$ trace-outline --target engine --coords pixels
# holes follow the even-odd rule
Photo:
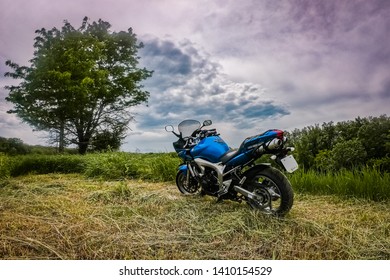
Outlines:
[[[219,188],[218,182],[218,178],[216,173],[217,172],[209,168],[205,168],[205,172],[203,176],[201,177],[201,181],[200,181],[202,188],[206,193],[210,194],[214,194],[218,192]]]

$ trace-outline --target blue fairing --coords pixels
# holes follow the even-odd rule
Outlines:
[[[183,149],[174,143],[174,146],[180,158],[182,158],[184,162],[199,158],[206,160],[212,163],[216,163],[221,162],[221,157],[227,153],[230,149],[220,136],[210,136],[204,138],[190,150]],[[276,137],[280,139],[283,137],[283,131],[274,129],[275,130],[269,130],[261,134],[246,138],[241,144],[234,157],[225,162],[226,166],[233,167],[244,165],[256,158],[258,155],[256,152],[258,148]],[[187,165],[181,165],[178,170],[187,173]]]
[[[278,136],[278,134],[282,133],[282,131],[276,130],[269,130],[261,134],[253,136],[248,138],[244,140],[239,149],[237,156],[229,160],[226,164],[233,167],[246,164],[248,162],[253,159],[253,151],[254,151],[261,145],[273,139]]]
[[[236,156],[228,161],[226,165],[233,167],[240,165],[244,165],[245,164],[252,159],[251,155],[252,151],[246,151],[248,152],[241,153]]]
[[[228,145],[218,136],[211,136],[203,139],[193,148],[191,150],[191,155],[195,158],[202,158],[211,162],[216,163],[220,161],[220,159],[229,149]]]
[[[247,138],[248,139],[245,139],[240,148],[240,151],[244,153],[254,145],[267,142],[275,138],[281,131],[277,130],[268,130],[262,134]]]

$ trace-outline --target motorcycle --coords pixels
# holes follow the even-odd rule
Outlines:
[[[239,202],[245,201],[253,208],[272,215],[282,217],[289,212],[293,204],[293,190],[289,181],[282,171],[268,163],[260,163],[255,161],[265,154],[271,154],[271,158],[285,171],[291,173],[298,169],[298,165],[292,154],[288,154],[295,148],[285,146],[287,140],[282,130],[272,129],[260,134],[246,138],[237,149],[231,149],[220,136],[216,129],[203,129],[212,124],[212,120],[205,120],[202,125],[198,120],[185,120],[178,124],[178,134],[172,125],[166,125],[165,130],[174,134],[179,139],[173,143],[174,150],[183,161],[180,165],[176,177],[176,184],[180,192],[186,195],[192,195],[197,194],[214,196],[219,201],[227,199]]]

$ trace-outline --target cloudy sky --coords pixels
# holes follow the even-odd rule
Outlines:
[[[163,130],[166,124],[177,125],[182,119],[211,119],[225,140],[233,147],[237,147],[244,138],[271,128],[289,130],[319,123],[352,119],[356,117],[377,116],[390,113],[390,0],[240,0],[143,0],[76,0],[0,0],[0,136],[21,138],[25,143],[34,144],[45,143],[44,134],[35,132],[16,117],[6,113],[12,106],[3,100],[8,93],[3,87],[16,82],[4,77],[4,72],[9,71],[4,62],[9,59],[21,65],[27,65],[33,54],[34,30],[42,28],[62,27],[65,19],[78,28],[84,16],[88,16],[92,22],[102,19],[111,23],[113,31],[127,30],[130,26],[145,46],[140,52],[142,66],[154,71],[154,76],[144,83],[151,95],[147,106],[135,107],[136,121],[132,125],[122,150],[150,152],[172,151],[172,143],[176,138]]]

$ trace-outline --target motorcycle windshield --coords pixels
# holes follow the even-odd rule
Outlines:
[[[186,137],[191,136],[193,132],[201,127],[201,125],[199,121],[195,120],[184,120],[178,125],[178,129],[180,133],[181,133],[183,138]]]

